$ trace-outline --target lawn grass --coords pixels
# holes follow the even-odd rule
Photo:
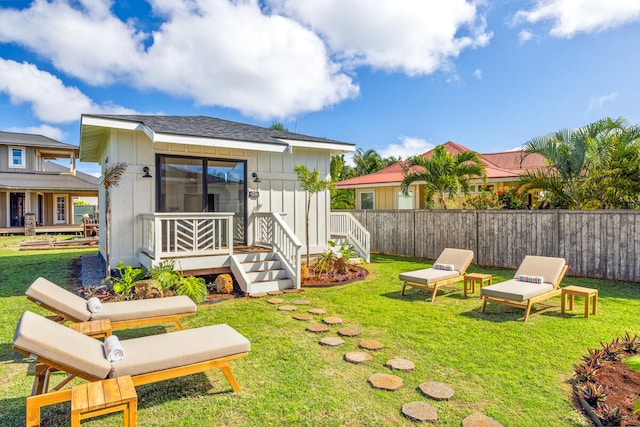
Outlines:
[[[583,319],[581,298],[575,311],[562,317],[559,297],[536,306],[526,324],[522,322],[524,311],[501,305],[488,305],[486,315],[480,315],[481,302],[476,296],[464,299],[461,284],[444,290],[431,305],[428,292],[411,288],[401,297],[398,273],[432,265],[428,261],[386,256],[373,256],[368,279],[336,288],[305,289],[303,293],[282,295],[288,303],[296,299],[310,299],[311,307],[327,308],[327,315],[342,317],[345,325],[363,329],[361,337],[346,338],[347,344],[336,349],[318,345],[320,336],[304,331],[308,323],[294,320],[291,313],[280,312],[264,299],[244,298],[198,307],[198,315],[184,320],[186,328],[226,322],[247,337],[253,345],[249,357],[231,363],[242,391],[234,394],[219,371],[138,387],[139,405],[138,420],[140,426],[277,426],[281,425],[354,426],[414,425],[400,414],[402,404],[412,401],[426,401],[438,409],[441,426],[459,426],[464,417],[478,410],[508,426],[584,426],[589,425],[572,403],[569,383],[573,365],[591,347],[625,333],[640,333],[640,284],[565,277],[563,284],[599,288],[599,313]],[[11,341],[18,316],[26,309],[43,313],[36,305],[26,300],[24,290],[39,274],[59,283],[65,283],[69,261],[83,251],[67,252],[19,253],[0,248],[0,311],[3,321],[0,325],[0,426],[23,425],[25,399],[31,388],[33,364],[11,350]],[[390,373],[383,363],[396,356],[414,361],[417,367],[413,372],[393,372],[404,379],[404,387],[395,393],[371,389],[366,380],[372,373]],[[373,355],[373,362],[355,366],[342,360],[346,352],[356,350],[359,339],[376,339],[387,346]],[[420,383],[431,380],[445,382],[457,392],[450,401],[429,401],[416,389]],[[68,425],[68,405],[56,405],[44,411],[43,425]],[[164,326],[117,331],[121,339],[165,331]],[[488,269],[471,266],[469,271],[491,273],[496,283],[511,277],[514,270]],[[119,426],[123,419],[118,415],[107,415],[86,423],[92,426]]]

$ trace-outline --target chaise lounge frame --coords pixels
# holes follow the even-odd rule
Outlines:
[[[404,280],[401,295],[405,296],[405,290],[407,286],[428,290],[432,290],[431,302],[434,303],[437,293],[439,287],[448,285],[463,281],[466,271],[471,263],[473,259],[473,253],[471,256],[461,269],[458,276],[441,280],[431,283],[421,283],[410,280]],[[440,261],[442,256],[448,248],[446,248],[440,256],[434,263],[434,264]],[[412,272],[404,273],[405,274],[409,274]]]
[[[34,380],[30,396],[26,399],[26,427],[40,427],[40,412],[42,407],[58,403],[71,401],[72,390],[64,387],[76,377],[84,379],[91,382],[104,380],[105,378],[92,375],[65,364],[59,363],[45,357],[33,353],[14,344],[13,350],[28,357],[36,362],[34,374]],[[198,373],[219,369],[231,386],[234,392],[238,392],[240,387],[229,366],[230,361],[248,356],[248,351],[191,364],[131,376],[134,387],[176,378]],[[67,374],[55,387],[49,388],[50,377],[53,372],[63,372]]]
[[[562,291],[560,287],[560,284],[564,277],[569,266],[565,264],[557,280],[553,284],[553,289],[550,291],[522,301],[505,298],[503,298],[487,295],[480,295],[483,300],[481,312],[484,314],[487,303],[491,302],[525,309],[524,323],[528,320],[531,309],[534,304],[541,301],[560,295]]]
[[[185,329],[181,322],[182,318],[196,315],[195,309],[193,312],[179,313],[167,315],[162,315],[143,318],[120,320],[116,320],[110,319],[111,323],[112,329],[122,329],[171,323],[179,330]],[[46,317],[58,323],[63,324],[67,322],[78,323],[86,322],[89,320],[80,318],[51,305],[46,302],[27,294],[27,299],[55,314]],[[54,286],[59,286],[43,278],[38,278],[32,285],[39,281],[44,281],[49,283]],[[108,304],[126,304],[127,301],[110,303]],[[65,289],[64,292],[70,292]]]

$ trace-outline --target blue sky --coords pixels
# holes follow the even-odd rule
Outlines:
[[[37,1],[0,0],[0,130],[43,134],[70,144],[79,144],[79,119],[81,113],[203,115],[266,126],[275,120],[283,122],[291,131],[354,143],[360,148],[377,150],[380,154],[407,157],[451,140],[483,153],[514,149],[531,138],[563,128],[578,127],[605,117],[625,117],[632,123],[640,123],[640,0],[533,0],[529,1],[449,0],[163,0],[137,1],[73,0]],[[80,164],[81,171],[97,173],[98,165]]]

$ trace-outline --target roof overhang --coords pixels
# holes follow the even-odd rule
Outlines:
[[[255,142],[221,138],[204,137],[167,133],[154,132],[142,123],[116,119],[83,115],[81,119],[80,152],[80,160],[88,162],[100,162],[102,152],[110,134],[110,129],[117,129],[143,132],[153,143],[164,143],[218,147],[242,149],[253,151],[287,153],[291,153],[294,147],[328,150],[335,154],[340,154],[354,151],[356,145],[331,142],[320,142],[286,139],[277,139],[278,143]]]

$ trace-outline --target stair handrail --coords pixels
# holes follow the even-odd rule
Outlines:
[[[348,243],[353,246],[355,251],[368,263],[370,262],[370,234],[362,224],[349,212],[331,212],[330,219],[330,233],[333,235],[339,235],[345,237]]]
[[[291,276],[295,288],[299,290],[301,282],[300,268],[301,264],[301,252],[302,244],[298,238],[279,213],[271,212],[262,212],[260,213],[255,213],[254,229],[255,242],[261,244],[269,246],[282,262],[285,268]]]

